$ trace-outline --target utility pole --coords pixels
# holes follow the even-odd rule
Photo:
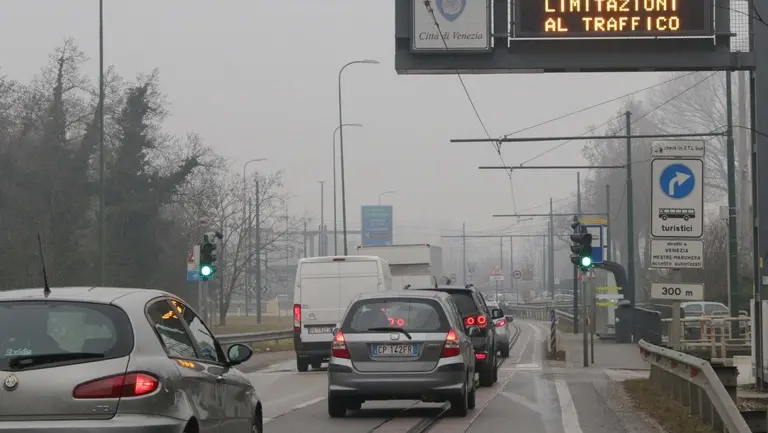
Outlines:
[[[325,181],[319,181],[320,185],[320,231],[319,240],[318,238],[320,256],[326,256],[325,236],[325,232],[324,227],[325,227],[324,220],[324,185]]]
[[[555,286],[555,280],[554,263],[555,259],[554,250],[554,229],[555,231],[554,222],[554,218],[553,201],[550,196],[549,228],[549,240],[548,238],[549,250],[548,270],[549,280],[549,289],[552,297],[554,300]]]
[[[732,318],[739,318],[737,302],[739,290],[738,283],[738,250],[736,212],[735,145],[733,133],[732,71],[726,71],[726,122],[727,180],[728,210],[728,256],[729,260],[728,267],[728,287],[730,314]],[[734,319],[731,323],[731,331],[735,338],[739,338],[740,322]]]
[[[510,249],[510,257],[509,261],[510,265],[510,290],[513,294],[515,291],[515,287],[514,270],[515,272],[514,263],[514,238],[510,237],[509,239]],[[519,295],[518,298],[519,300]]]
[[[104,41],[103,18],[103,0],[99,0],[99,101],[98,105],[99,127],[100,138],[99,145],[99,179],[100,185],[99,208],[99,250],[100,272],[100,285],[106,286],[106,220],[105,163],[105,117],[104,113],[105,97],[104,62]]]
[[[499,261],[499,266],[502,272],[502,276],[504,275],[503,256],[503,239],[501,236],[499,239],[499,254],[500,252]],[[499,292],[501,283],[497,280],[496,283],[496,288],[495,299],[497,303],[499,300]]]
[[[625,298],[634,306],[637,298],[637,294],[635,290],[635,243],[634,222],[632,164],[633,163],[631,146],[632,142],[631,127],[631,111],[625,111],[626,125],[626,170],[627,226],[627,273],[629,289],[624,288]]]
[[[607,246],[606,259],[611,262],[612,256],[611,231],[611,223],[610,198],[611,200],[610,191],[610,184],[605,184],[606,192],[606,219],[607,223],[606,228],[606,242]]]
[[[542,237],[542,271],[541,276],[542,288],[546,291],[546,281],[548,281],[547,268],[548,264],[547,256],[548,258],[547,243],[547,237]],[[549,296],[550,294],[550,299],[554,300],[554,292],[550,291]]]
[[[463,263],[462,267],[463,271],[462,270],[463,282],[466,287],[467,282],[467,268],[466,245],[466,225],[465,221],[462,225],[462,259]]]
[[[255,291],[256,299],[256,309],[257,325],[262,323],[261,303],[262,281],[261,258],[261,249],[262,241],[260,224],[261,226],[260,215],[260,182],[257,174],[255,185],[255,215],[254,215],[256,243],[255,248],[255,273],[256,287]]]
[[[579,318],[580,314],[579,298],[580,292],[583,291],[584,286],[579,283],[579,271],[577,266],[573,266],[573,302],[572,306],[573,310],[572,312],[573,316],[573,333],[578,335],[579,329]],[[577,206],[576,213],[577,218],[581,219],[582,206],[581,205],[580,173],[581,172],[577,172],[576,181],[577,179],[577,192],[576,196],[577,200]],[[586,334],[586,328],[582,330]],[[586,301],[582,303],[586,306]]]
[[[247,237],[246,260],[246,266],[245,275],[246,283],[244,292],[245,316],[249,317],[250,293],[252,286],[252,257],[248,255],[252,252],[252,247],[253,247],[251,234],[253,229],[251,222],[251,215],[253,203],[251,198],[248,196],[246,203],[248,211],[246,212],[247,224]]]
[[[308,253],[307,248],[307,242],[308,238],[307,233],[307,222],[306,218],[303,222],[303,258],[306,258]]]

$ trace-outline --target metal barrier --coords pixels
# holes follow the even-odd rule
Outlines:
[[[243,344],[291,338],[293,337],[293,329],[289,329],[285,330],[267,331],[232,334],[227,334],[215,336],[217,341],[221,344]]]
[[[651,366],[650,380],[657,387],[674,399],[681,402],[690,408],[692,414],[699,418],[705,423],[712,426],[719,431],[727,431],[731,433],[751,433],[750,429],[740,412],[735,403],[735,396],[727,391],[721,379],[709,362],[684,353],[661,347],[642,340],[638,344],[643,357]]]
[[[724,358],[729,357],[735,352],[749,354],[751,345],[751,318],[747,316],[741,316],[736,318],[717,316],[700,316],[696,317],[688,317],[681,319],[681,349],[686,352],[696,353],[696,356],[712,358]],[[671,325],[671,319],[662,319],[662,340],[666,345],[668,341],[669,329]],[[737,339],[732,333],[733,322],[738,322],[741,336]]]

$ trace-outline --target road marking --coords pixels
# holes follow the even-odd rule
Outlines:
[[[571,394],[565,381],[561,380],[555,380],[555,384],[561,411],[561,417],[564,431],[570,433],[583,433],[579,424],[578,415]]]
[[[287,411],[280,414],[271,418],[266,418],[263,422],[263,424],[267,424],[267,423],[284,416],[295,411],[297,411],[307,407],[324,401],[328,397],[319,397],[314,399],[307,401],[293,407]]]

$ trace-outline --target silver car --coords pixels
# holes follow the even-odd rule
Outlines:
[[[352,301],[334,337],[328,371],[328,412],[331,417],[343,417],[347,410],[359,410],[363,402],[371,400],[421,400],[427,402],[450,402],[452,413],[464,417],[475,405],[475,355],[470,336],[480,332],[476,325],[465,329],[457,307],[449,294],[423,290],[417,291],[383,292],[360,295]]]
[[[508,327],[511,317],[509,316],[504,316],[504,317],[493,319],[496,333],[496,348],[502,358],[508,358],[510,350],[510,343]],[[490,310],[496,308],[501,309],[497,301],[486,301],[487,305]]]
[[[210,331],[193,310],[180,299],[168,293],[153,290],[88,287],[13,290],[0,293],[0,432],[119,433],[173,432],[178,433],[210,433],[223,431],[262,432],[262,405],[248,378],[233,367],[249,359],[252,354],[250,347],[234,344],[225,353]]]

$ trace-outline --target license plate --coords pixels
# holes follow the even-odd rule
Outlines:
[[[410,357],[417,356],[418,354],[417,346],[412,344],[375,344],[371,346],[371,355],[375,357],[388,356],[397,356]]]
[[[328,334],[332,333],[333,329],[333,327],[308,327],[308,333],[311,334]]]

